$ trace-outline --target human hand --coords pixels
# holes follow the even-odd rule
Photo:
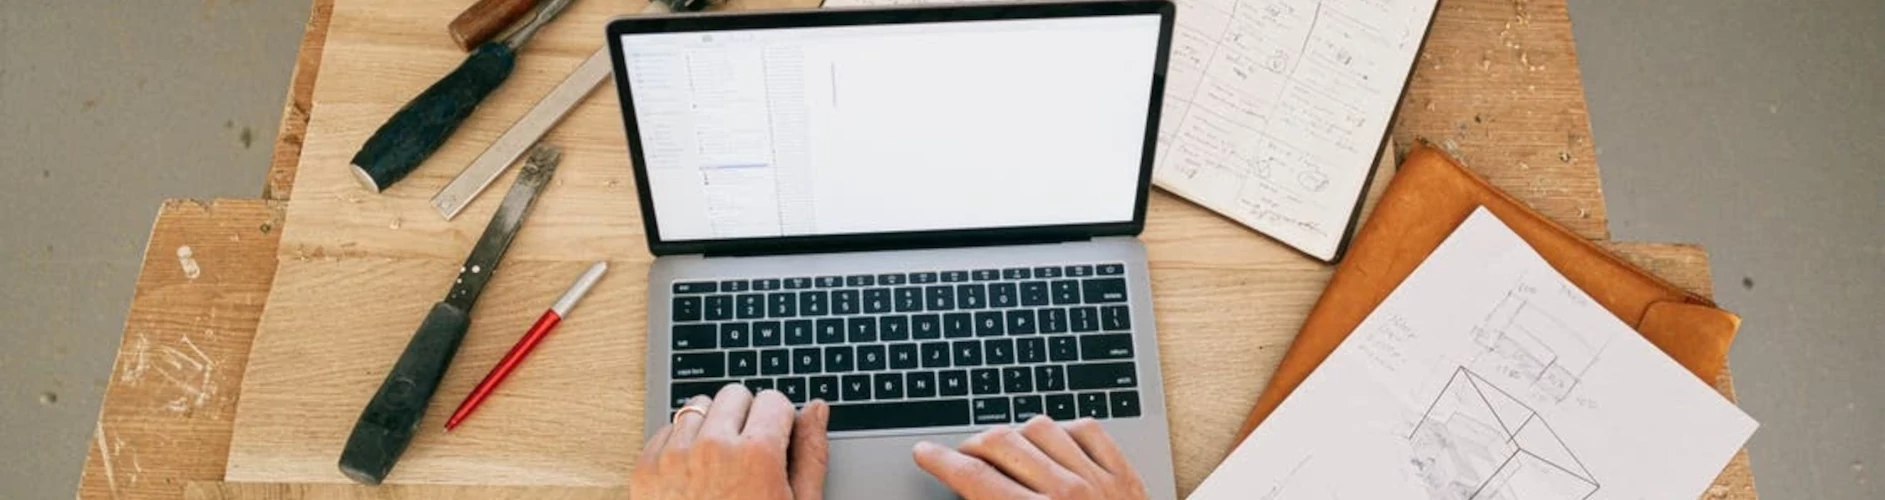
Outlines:
[[[1043,416],[1035,416],[1019,429],[1004,426],[990,429],[965,440],[958,450],[927,442],[918,442],[913,451],[917,464],[967,500],[1020,499],[1083,500],[1143,500],[1148,497],[1143,483],[1112,439],[1094,419],[1085,418],[1062,424]]]
[[[795,415],[793,405],[778,391],[766,390],[754,396],[743,385],[731,384],[721,389],[715,397],[695,396],[682,408],[699,408],[704,411],[682,410],[671,423],[650,437],[639,458],[630,481],[630,498],[660,500],[709,500],[732,499],[781,500],[821,500],[828,461],[827,423],[830,409],[822,400],[814,400]]]

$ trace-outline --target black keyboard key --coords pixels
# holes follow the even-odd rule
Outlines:
[[[1075,280],[1057,280],[1050,283],[1050,294],[1053,305],[1063,305],[1078,304],[1081,299],[1080,283]]]
[[[766,311],[765,296],[762,294],[743,294],[736,297],[736,317],[740,319],[755,319],[764,317]]]
[[[920,340],[937,339],[942,337],[941,333],[940,316],[935,314],[921,314],[917,315],[913,315],[911,321],[912,338]]]
[[[1047,308],[1039,310],[1040,333],[1063,333],[1068,331],[1068,314],[1067,309],[1059,308]]]
[[[924,398],[936,396],[936,374],[932,372],[911,372],[906,374],[905,390],[909,398]]]
[[[923,310],[923,289],[919,287],[901,287],[894,290],[894,310],[897,312],[917,312]]]
[[[1081,281],[1082,299],[1084,303],[1091,304],[1124,302],[1127,300],[1126,283],[1123,278],[1096,278]]]
[[[754,347],[768,347],[779,346],[783,344],[783,335],[781,323],[776,321],[761,321],[752,323],[751,337]]]
[[[856,346],[855,358],[858,371],[881,371],[887,368],[886,350],[884,345],[878,344]]]
[[[1045,267],[1035,267],[1033,270],[1033,278],[1058,278],[1062,276],[1061,268],[1057,266],[1047,266]]]
[[[829,292],[821,290],[816,291],[805,291],[799,293],[799,314],[806,316],[820,316],[828,314],[829,296]]]
[[[720,323],[720,347],[725,348],[741,348],[750,346],[750,324],[738,322]]]
[[[921,364],[922,368],[945,368],[951,366],[952,355],[950,351],[950,345],[946,342],[927,342],[919,346]]]
[[[845,342],[845,323],[843,319],[820,319],[815,322],[814,331],[816,338],[818,344],[837,344]]]
[[[676,294],[689,294],[710,293],[718,291],[716,282],[707,281],[709,282],[677,282],[672,284],[672,292]]]
[[[863,291],[863,308],[865,313],[872,314],[879,314],[891,312],[893,304],[891,290],[887,288],[871,288]]]
[[[774,389],[774,380],[769,378],[746,379],[744,383],[751,392],[756,394],[764,390]]]
[[[945,337],[950,338],[966,338],[974,336],[972,324],[973,322],[972,316],[968,313],[949,313],[942,315],[943,331]]]
[[[848,341],[852,343],[860,343],[875,342],[877,339],[877,319],[869,317],[857,317],[847,319]]]
[[[1071,332],[1092,332],[1099,331],[1100,327],[1099,320],[1099,308],[1088,306],[1086,307],[1074,307],[1069,309],[1069,319]]]
[[[992,281],[1000,279],[1000,271],[993,269],[982,269],[980,270],[975,270],[971,272],[971,278],[976,281]]]
[[[1006,280],[1016,280],[1027,279],[1031,277],[1030,269],[1026,268],[1010,268],[1002,270],[1002,278]]]
[[[968,340],[970,341],[957,341],[951,344],[953,356],[953,366],[964,367],[980,366],[982,363],[981,341]]]
[[[802,404],[809,401],[809,391],[807,387],[806,379],[801,377],[779,378],[776,384],[777,390],[787,397],[789,401],[795,404]]]
[[[968,372],[964,370],[945,370],[938,373],[938,395],[946,397],[967,395],[969,389]]]
[[[1080,416],[1077,410],[1075,397],[1070,394],[1053,394],[1044,397],[1046,407],[1045,412],[1051,418],[1060,421],[1076,420]]]
[[[886,373],[874,375],[875,399],[882,400],[902,399],[904,395],[904,375],[900,373]]]
[[[790,351],[783,349],[773,349],[760,352],[760,375],[773,376],[786,375],[791,373],[791,361]]]
[[[1078,393],[1078,408],[1080,417],[1103,418],[1107,418],[1109,411],[1108,403],[1105,393],[1098,392]]]
[[[695,396],[714,397],[720,389],[734,382],[730,380],[706,380],[700,381],[675,382],[670,385],[671,408],[679,408],[685,405],[687,401]]]
[[[1042,415],[1044,411],[1042,396],[1036,395],[1030,395],[1028,396],[1018,396],[1013,398],[1013,412],[1015,422],[1024,422],[1038,415]]]
[[[1006,321],[1002,313],[997,311],[975,312],[973,318],[974,329],[977,336],[1000,336],[1004,334],[1004,329]]]
[[[733,316],[733,297],[730,295],[713,295],[705,298],[704,305],[704,319],[708,321],[718,321],[731,319]]]
[[[880,339],[884,341],[901,341],[910,339],[909,322],[908,316],[885,316],[878,319],[879,323],[878,331]]]
[[[800,348],[792,350],[792,373],[800,375],[821,374],[823,356],[822,349],[815,348]]]
[[[909,282],[913,284],[928,284],[937,283],[939,280],[938,274],[934,272],[921,272],[917,273],[909,273],[910,280]]]
[[[808,378],[808,391],[812,399],[817,399],[829,402],[839,401],[839,381],[837,376],[815,376]]]
[[[1002,365],[1013,364],[1015,359],[1013,339],[989,339],[984,341],[984,360],[987,365]]]
[[[925,288],[925,299],[926,309],[930,311],[946,311],[955,309],[955,299],[953,286],[930,286]]]
[[[841,377],[840,384],[841,400],[846,401],[866,401],[871,399],[872,380],[870,375],[846,375]]]
[[[875,285],[875,279],[873,275],[854,275],[845,277],[845,286],[852,287],[863,287]]]
[[[1091,277],[1094,273],[1094,267],[1091,265],[1072,265],[1065,267],[1065,274],[1069,277]]]
[[[709,349],[717,347],[718,330],[716,326],[711,324],[695,324],[691,325],[675,325],[672,329],[672,346],[674,351]]]
[[[920,366],[918,347],[913,343],[898,343],[889,345],[888,352],[889,368],[893,370],[904,370],[915,369]]]
[[[1032,364],[1047,362],[1046,347],[1045,339],[1038,337],[1023,337],[1015,340],[1016,345],[1015,349],[1017,362],[1025,364]]]
[[[970,380],[973,393],[977,395],[983,395],[1000,394],[1002,388],[999,370],[992,368],[976,369],[970,372]]]
[[[698,321],[702,319],[702,298],[697,296],[682,296],[678,297],[674,297],[672,302],[671,317],[673,321],[678,322]]]
[[[768,305],[767,316],[771,318],[786,318],[795,317],[797,314],[798,298],[796,293],[779,292],[767,294],[767,303]]]
[[[832,314],[837,315],[850,315],[860,313],[860,292],[857,290],[836,290],[831,292]]]
[[[1060,391],[1066,389],[1065,385],[1064,370],[1060,365],[1045,365],[1034,367],[1036,386],[1039,391]]]
[[[1111,416],[1115,418],[1138,417],[1141,413],[1138,393],[1134,391],[1116,391],[1109,393],[1110,409]]]
[[[988,299],[989,307],[998,308],[1008,308],[1018,306],[1018,293],[1016,283],[992,283],[988,285]]]
[[[799,277],[795,278],[787,278],[783,280],[784,287],[789,290],[799,290],[812,288],[813,284],[811,278],[803,277]]]
[[[757,352],[749,350],[727,352],[727,375],[735,377],[745,377],[757,375]]]
[[[789,320],[782,323],[785,336],[785,344],[795,346],[815,344],[815,338],[813,332],[814,328],[812,320]]]
[[[1037,333],[1036,319],[1035,318],[1036,314],[1034,310],[1030,309],[1019,309],[1017,310],[1011,310],[1006,312],[1006,330],[1008,335],[1025,335]]]
[[[1131,334],[1099,334],[1097,335],[1086,335],[1079,337],[1080,348],[1082,359],[1088,361],[1126,359],[1132,359],[1134,352],[1134,342]]]
[[[1041,306],[1048,305],[1049,301],[1048,292],[1048,286],[1046,282],[1036,281],[1030,281],[1028,282],[1022,282],[1019,287],[1020,295],[1020,304],[1023,306]]]
[[[753,281],[753,289],[757,291],[774,291],[782,288],[781,280],[777,279],[757,279]]]
[[[843,285],[843,278],[836,276],[823,276],[815,278],[815,284],[817,288],[836,288]]]
[[[978,283],[968,284],[957,285],[956,290],[958,307],[962,309],[979,309],[987,307],[986,302],[987,289],[986,285]]]
[[[1034,392],[1034,387],[1031,368],[1025,367],[1009,367],[1001,369],[1004,392],[1012,394]]]
[[[862,430],[957,426],[968,425],[971,421],[968,401],[964,399],[935,400],[858,404],[839,404],[831,406],[827,432]]]
[[[1102,264],[1097,266],[1097,274],[1102,276],[1115,275],[1123,275],[1125,271],[1123,264]]]
[[[831,373],[851,372],[854,368],[854,349],[850,346],[832,346],[824,348],[824,355],[825,371]]]
[[[1124,305],[1115,305],[1101,308],[1101,324],[1103,330],[1110,331],[1126,331],[1130,329],[1131,320],[1128,306]]]
[[[969,280],[969,274],[965,271],[945,271],[941,273],[942,281],[946,283],[961,282],[965,282]]]
[[[1011,422],[1009,399],[1004,397],[996,397],[992,398],[976,398],[973,403],[973,423],[977,425],[990,424],[1005,424]]]
[[[720,282],[719,287],[721,292],[736,292],[747,291],[749,288],[749,283],[744,280],[729,280]]]
[[[888,274],[881,274],[877,276],[877,284],[886,286],[901,285],[907,283],[907,275],[899,273],[890,273]]]
[[[1060,336],[1048,339],[1048,351],[1050,360],[1056,362],[1069,362],[1078,360],[1078,344],[1075,338],[1067,336]]]
[[[1135,388],[1137,385],[1136,368],[1133,362],[1110,362],[1106,363],[1076,364],[1067,366],[1067,378],[1070,390],[1116,389]]]

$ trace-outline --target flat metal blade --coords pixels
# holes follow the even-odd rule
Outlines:
[[[538,197],[553,176],[560,158],[560,150],[554,146],[539,145],[531,150],[525,165],[472,250],[451,290],[444,301],[469,312],[484,287],[493,275],[526,216]]]
[[[608,47],[604,46],[583,62],[572,74],[559,84],[507,130],[445,187],[432,198],[431,203],[445,220],[451,220],[535,143],[606,80],[612,70]]]

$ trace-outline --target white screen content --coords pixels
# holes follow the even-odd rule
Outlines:
[[[1147,15],[622,35],[621,41],[656,221],[663,241],[684,241],[1124,222],[1132,221],[1144,147],[1161,18]]]

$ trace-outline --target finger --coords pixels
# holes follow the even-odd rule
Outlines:
[[[1066,425],[1067,431],[1089,457],[1110,473],[1117,475],[1134,474],[1133,470],[1114,440],[1107,434],[1097,421],[1091,418],[1081,418]]]
[[[674,422],[669,425],[672,431],[667,437],[663,444],[663,449],[684,447],[692,443],[697,436],[705,418],[700,412],[685,412],[677,414]],[[703,395],[695,395],[682,408],[691,407],[705,409],[710,408],[713,399]]]
[[[1079,477],[1062,467],[1013,429],[1004,426],[990,429],[968,439],[959,448],[961,452],[980,459],[994,466],[1008,476],[1037,492],[1057,491],[1061,485],[1078,481]]]
[[[1033,492],[997,470],[986,462],[943,446],[924,441],[917,443],[913,449],[914,458],[918,466],[935,477],[956,493],[969,500],[1029,498],[1037,496]]]
[[[701,425],[699,433],[700,437],[717,436],[731,439],[739,436],[746,421],[753,396],[744,385],[733,383],[722,388],[713,399],[712,404],[708,409],[706,419]]]
[[[1105,470],[1095,463],[1063,427],[1044,415],[1040,415],[1028,420],[1021,429],[1021,434],[1044,453],[1060,465],[1073,473],[1092,480]]]
[[[823,400],[813,400],[805,406],[793,427],[788,468],[788,480],[795,500],[821,500],[828,466],[829,444],[827,430],[830,408]]]
[[[740,434],[747,438],[763,442],[783,456],[787,448],[795,417],[795,411],[790,401],[781,393],[775,390],[763,390],[754,398]]]
[[[651,467],[655,463],[655,459],[663,448],[674,428],[672,423],[661,428],[653,435],[649,437],[642,450],[637,462],[637,468],[644,467]]]

